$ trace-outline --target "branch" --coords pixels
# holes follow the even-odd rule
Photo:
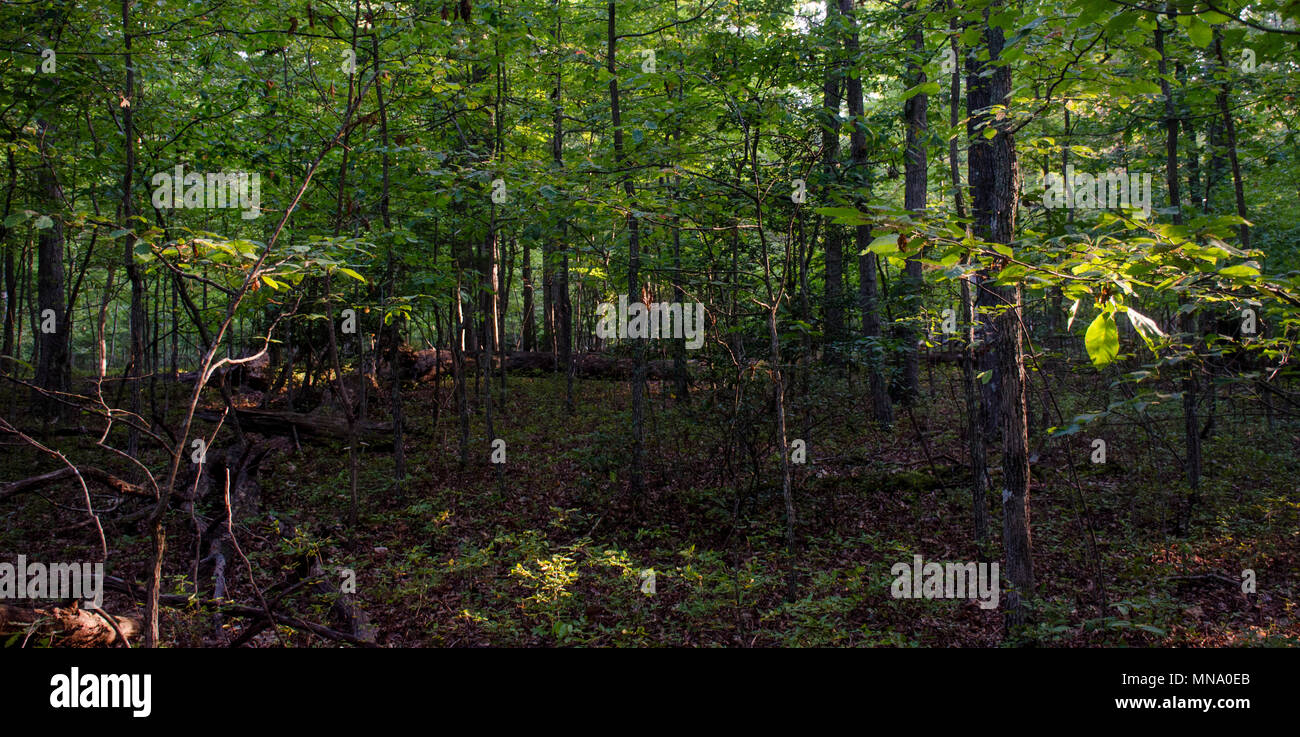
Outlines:
[[[17,495],[34,491],[55,482],[80,475],[98,482],[120,495],[153,499],[155,495],[142,487],[119,478],[99,468],[88,466],[66,466],[55,471],[0,485],[0,501]]]

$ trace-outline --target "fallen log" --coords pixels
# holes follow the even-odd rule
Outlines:
[[[74,467],[66,466],[55,471],[0,485],[0,501],[16,495],[34,491],[55,482],[75,477],[78,473],[86,480],[95,481],[121,495],[154,498],[154,494],[145,488],[118,478],[99,468],[87,466]]]
[[[83,610],[76,606],[45,609],[26,609],[0,604],[0,637],[7,638],[20,634],[20,643],[27,634],[52,636],[52,644],[61,647],[108,647],[126,638],[126,644],[143,630],[140,621],[130,617],[114,617],[101,610]]]
[[[346,419],[318,414],[306,414],[284,411],[239,408],[235,411],[241,427],[245,432],[292,437],[296,431],[298,437],[326,437],[345,440],[350,436]],[[358,424],[357,433],[363,438],[381,438],[385,435],[392,437],[393,429],[392,423],[366,421]],[[220,418],[219,413],[208,411],[196,412],[196,417],[215,422]]]
[[[242,605],[222,600],[201,599],[179,594],[160,594],[159,605],[179,609],[200,608],[215,611],[227,616],[253,619],[254,621],[267,619],[267,613],[261,608]],[[376,643],[305,620],[280,608],[273,607],[271,614],[276,623],[307,631],[328,639],[344,642],[361,647],[379,647]],[[105,576],[105,588],[125,594],[143,602],[145,594],[141,587],[118,577]]]
[[[210,377],[208,383],[220,377],[224,377],[227,381],[227,385],[233,388],[246,388],[258,391],[267,391],[271,386],[272,379],[269,356],[263,355],[250,361],[218,368]],[[194,384],[198,379],[198,371],[177,373],[177,382],[188,384]]]
[[[399,353],[399,370],[404,380],[432,381],[435,374],[451,376],[453,371],[453,356],[451,351],[443,349],[428,349],[416,351],[404,346]],[[582,378],[625,380],[632,378],[635,368],[635,360],[596,353],[586,353],[573,355],[575,375]],[[556,372],[555,354],[543,352],[510,352],[505,359],[506,372],[513,374]],[[672,360],[655,360],[647,362],[646,377],[651,380],[669,379],[675,374]],[[464,358],[465,370],[471,372],[477,370],[477,358],[467,354]],[[499,370],[501,365],[500,356],[492,355],[491,362],[492,370]]]

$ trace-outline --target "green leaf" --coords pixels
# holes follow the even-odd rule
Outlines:
[[[1089,326],[1085,335],[1085,346],[1088,354],[1096,367],[1100,369],[1112,362],[1118,355],[1119,343],[1117,326],[1113,316],[1110,312],[1102,312]]]
[[[936,82],[925,82],[911,88],[904,92],[903,99],[906,100],[920,94],[931,95],[937,95],[941,90],[941,86]]]
[[[1194,45],[1199,48],[1204,48],[1209,45],[1213,36],[1213,29],[1208,24],[1193,15],[1189,20],[1188,29],[1189,37]]]
[[[1261,272],[1256,268],[1246,264],[1236,264],[1220,270],[1219,273],[1222,276],[1237,278],[1246,278],[1259,276]]]
[[[349,268],[344,267],[340,267],[338,271],[363,283],[366,283],[365,278],[357,272]]]
[[[48,215],[42,215],[35,221],[35,226],[37,230],[52,228],[54,224],[53,220]]]
[[[815,209],[818,214],[831,218],[835,224],[851,226],[864,225],[870,224],[865,214],[854,208],[846,207],[820,207]]]
[[[898,239],[899,237],[897,233],[887,233],[874,238],[866,250],[882,255],[899,252]]]

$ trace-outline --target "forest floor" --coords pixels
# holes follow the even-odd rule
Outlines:
[[[922,385],[923,401],[886,431],[867,423],[862,381],[815,377],[807,396],[798,380],[790,389],[789,435],[807,440],[807,463],[793,466],[798,539],[793,561],[787,549],[778,446],[771,430],[770,386],[761,370],[731,390],[702,387],[687,405],[675,405],[654,382],[646,427],[644,494],[634,501],[623,476],[632,450],[628,384],[610,381],[580,381],[575,414],[565,413],[561,378],[510,376],[506,404],[492,409],[497,435],[506,441],[506,463],[493,466],[482,412],[471,415],[469,464],[460,469],[456,410],[445,383],[435,425],[435,387],[422,383],[406,393],[408,479],[395,485],[391,451],[375,446],[360,454],[360,524],[351,529],[348,451],[339,442],[304,442],[299,450],[271,453],[260,470],[261,512],[235,528],[262,590],[281,580],[304,551],[318,551],[328,571],[354,570],[357,601],[368,613],[379,644],[389,646],[996,646],[1002,644],[1001,613],[970,600],[894,599],[890,593],[894,563],[977,561],[957,372],[940,365]],[[1038,597],[1030,641],[1043,646],[1300,646],[1300,424],[1237,415],[1237,405],[1221,399],[1214,434],[1205,444],[1205,477],[1189,534],[1177,535],[1174,519],[1187,491],[1174,453],[1183,440],[1177,400],[1150,408],[1146,429],[1114,415],[1066,438],[1030,442],[1034,453],[1031,519]],[[86,519],[80,486],[65,485],[24,501],[1,506],[0,551],[22,551],[29,559],[98,560],[99,541]],[[163,610],[163,632],[171,646],[223,646],[240,634],[240,619],[214,631],[212,613],[196,608]],[[112,575],[141,582],[150,548],[139,524],[112,525],[113,516],[143,505],[133,500],[105,515]],[[193,525],[178,512],[170,525],[165,590],[192,593],[181,551],[194,548]],[[0,480],[9,481],[55,467],[50,459],[5,441]],[[55,438],[68,456],[128,474],[125,464],[95,451],[84,438]],[[285,600],[301,617],[329,623],[329,597],[303,589]],[[283,629],[254,637],[254,646],[333,646],[317,635]],[[1066,418],[1105,407],[1108,398],[1056,386]],[[242,565],[231,563],[231,599],[258,606]],[[124,595],[108,594],[105,608],[119,615],[140,612]],[[1090,536],[1094,535],[1108,607],[1100,611]],[[1042,404],[1031,396],[1031,438],[1043,436]],[[1092,437],[1107,441],[1106,463],[1090,462]],[[993,560],[999,560],[1000,513],[992,504]],[[1256,593],[1246,596],[1237,583],[1247,568],[1255,571]],[[990,461],[996,502],[1000,463],[994,451]],[[645,569],[654,570],[654,594],[642,592]],[[291,541],[275,534],[287,522],[299,532]]]

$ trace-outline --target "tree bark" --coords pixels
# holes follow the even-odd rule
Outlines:
[[[911,242],[905,265],[902,291],[905,317],[901,334],[904,345],[904,359],[902,383],[903,401],[910,405],[919,398],[919,356],[917,323],[921,311],[922,265],[919,259],[924,256],[924,242],[916,238]],[[906,130],[905,166],[905,209],[919,214],[926,208],[927,200],[928,161],[927,157],[928,119],[928,94],[920,93],[908,99],[903,107]],[[921,18],[917,18],[915,27],[909,35],[912,45],[912,56],[908,63],[908,88],[916,87],[927,81],[923,66],[925,51]]]
[[[64,232],[62,219],[55,215],[49,228],[40,229],[38,238],[37,311],[37,330],[33,333],[39,348],[34,383],[41,390],[33,393],[33,404],[46,419],[57,419],[63,417],[63,403],[45,393],[67,392],[71,384],[65,293],[64,248]],[[42,197],[52,211],[62,209],[62,194],[47,151],[50,127],[42,122],[41,129],[40,147],[44,161],[39,168],[38,180]],[[46,331],[51,322],[46,320],[52,316],[52,330]]]
[[[32,637],[43,645],[45,637],[53,636],[52,645],[59,647],[110,647],[119,643],[129,645],[130,640],[138,635],[142,628],[139,620],[131,617],[120,617],[101,612],[81,609],[75,606],[46,609],[26,609],[0,604],[0,638],[7,638],[12,635],[33,632]]]
[[[982,285],[978,287],[999,305],[1000,313],[994,322],[997,394],[1001,402],[999,421],[1003,443],[1003,483],[1002,500],[1005,571],[1011,585],[1005,610],[1005,623],[1008,633],[1013,633],[1028,620],[1025,600],[1033,595],[1034,583],[1029,508],[1029,475],[1025,368],[1022,344],[1021,294],[1018,286],[996,290]],[[1003,112],[994,117],[990,108],[1008,104],[1012,86],[1010,66],[993,66],[999,60],[1004,42],[1003,30],[988,21],[988,15],[999,7],[997,2],[987,10],[983,36],[989,67],[980,64],[972,53],[967,58],[970,147],[968,152],[974,233],[983,242],[1004,244],[1012,242],[1019,191],[1018,165],[1008,117]],[[989,140],[982,131],[991,125],[997,133]]]
[[[823,226],[825,230],[825,287],[823,307],[824,317],[824,360],[829,364],[838,364],[842,359],[839,353],[839,346],[844,340],[843,255],[843,229],[826,218]],[[830,37],[826,39],[826,74],[823,86],[822,154],[823,168],[822,200],[829,205],[831,199],[828,195],[838,179],[840,90],[844,74]],[[826,23],[828,30],[837,20],[840,0],[826,0]]]
[[[14,369],[9,359],[13,358],[15,331],[17,320],[17,278],[15,258],[16,246],[9,245],[7,241],[8,229],[3,225],[3,221],[10,213],[13,194],[16,188],[17,180],[16,164],[12,148],[6,148],[6,159],[9,178],[3,212],[0,216],[0,251],[3,255],[4,298],[3,337],[0,341],[0,376]]]
[[[876,254],[867,250],[870,243],[870,225],[858,225],[855,230],[855,242],[858,258],[859,281],[862,334],[867,340],[867,366],[874,421],[883,427],[891,426],[893,419],[892,410],[884,370],[883,337],[879,306],[879,288],[876,277],[878,267]],[[864,106],[861,78],[854,65],[859,53],[858,28],[855,17],[853,0],[840,0],[840,15],[844,18],[846,29],[844,44],[847,59],[846,94],[851,127],[850,148],[851,165],[848,180],[853,189],[858,189],[869,182],[865,128],[863,120]]]
[[[643,489],[643,411],[645,387],[645,340],[637,340],[634,350],[636,369],[631,381],[633,437],[629,474],[630,490],[634,497],[639,497]],[[621,169],[626,159],[623,134],[616,61],[616,49],[618,37],[616,33],[616,4],[610,1],[607,6],[607,71],[611,76],[609,88],[615,166]],[[642,302],[640,291],[640,223],[635,211],[635,188],[630,175],[624,175],[621,182],[629,203],[629,209],[626,218],[629,233],[628,250],[627,293],[629,304]]]
[[[1227,153],[1233,180],[1236,209],[1236,214],[1244,220],[1248,215],[1244,195],[1244,190],[1237,149],[1237,138],[1234,118],[1231,112],[1229,93],[1229,78],[1222,48],[1220,29],[1215,27],[1213,39],[1213,49],[1217,59],[1220,71],[1223,75],[1220,81],[1216,101],[1225,131]],[[1242,249],[1250,249],[1250,233],[1249,226],[1243,222],[1238,227]]]
[[[404,423],[403,402],[396,358],[401,342],[401,330],[402,318],[392,315],[390,323],[389,359],[390,363],[390,410],[393,420],[394,477],[397,482],[402,482],[406,475],[406,464],[404,448]],[[382,222],[386,233],[391,233],[392,227],[390,210],[391,170],[387,108],[383,94],[382,79],[377,79],[375,84],[376,98],[379,113],[382,150],[382,187],[379,207]],[[390,244],[387,257],[384,317],[387,317],[387,301],[392,299],[396,292],[396,269],[393,248]],[[380,53],[377,34],[372,34],[371,41],[376,76],[380,74]],[[377,353],[375,357],[377,371],[379,357]]]
[[[130,410],[138,416],[140,412],[140,379],[142,375],[145,349],[146,316],[144,307],[145,287],[142,271],[135,262],[134,253],[136,242],[133,232],[136,225],[130,222],[134,214],[132,193],[134,169],[136,165],[134,118],[134,107],[136,103],[134,65],[132,54],[132,35],[129,24],[130,0],[122,0],[121,16],[124,39],[124,59],[126,74],[123,108],[123,126],[125,157],[122,191],[122,209],[124,226],[133,233],[124,239],[124,262],[127,278],[131,286],[130,319],[130,356],[126,375],[130,400]],[[139,432],[132,426],[128,432],[128,454],[135,456],[138,450]]]

